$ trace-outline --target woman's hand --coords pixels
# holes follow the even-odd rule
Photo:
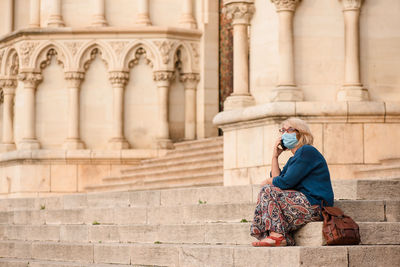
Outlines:
[[[264,186],[268,184],[272,185],[272,182],[273,178],[268,178],[262,182],[261,185],[262,186]]]
[[[278,158],[280,155],[284,150],[280,148],[279,148],[281,141],[282,138],[280,137],[276,140],[273,150],[273,158]]]

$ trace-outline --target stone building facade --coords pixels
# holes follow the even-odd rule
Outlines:
[[[173,141],[198,139],[217,135],[217,127],[211,123],[218,110],[218,4],[213,1],[198,1],[184,0],[161,1],[147,0],[118,1],[92,0],[88,1],[66,0],[1,0],[0,5],[0,78],[4,101],[2,105],[1,158],[1,194],[32,192],[81,192],[85,185],[96,183],[103,177],[117,172],[126,165],[135,164],[138,160],[158,156],[170,149]]]
[[[267,0],[225,0],[225,13],[232,19],[234,60],[233,65],[234,73],[233,92],[225,102],[225,111],[218,114],[213,121],[224,130],[224,181],[226,185],[257,183],[262,180],[269,171],[271,159],[271,148],[277,137],[279,124],[284,119],[293,115],[308,121],[315,136],[315,146],[326,156],[333,179],[346,179],[355,177],[354,173],[362,169],[378,165],[382,159],[399,157],[400,82],[398,70],[400,66],[400,32],[399,1],[345,0]],[[282,165],[290,155],[282,158]]]
[[[400,2],[396,0],[226,0],[222,1],[200,0],[0,0],[0,84],[4,98],[1,108],[1,115],[0,193],[5,195],[61,193],[82,191],[86,185],[99,183],[102,178],[142,159],[164,154],[174,141],[199,139],[217,135],[217,126],[224,131],[224,179],[226,185],[257,183],[268,174],[272,147],[280,121],[290,116],[298,116],[308,121],[315,136],[315,145],[325,156],[335,179],[353,178],[354,171],[379,163],[382,159],[399,157],[400,87],[400,17],[398,13]],[[221,82],[219,74],[218,50],[229,51],[230,47],[219,47],[219,20],[230,25],[233,35],[232,43],[233,49],[232,61],[233,67],[233,93],[223,102],[224,110],[219,113],[219,91],[224,97],[227,88],[218,88],[218,84],[231,85],[229,80]]]

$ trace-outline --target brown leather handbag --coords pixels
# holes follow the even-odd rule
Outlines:
[[[344,214],[340,208],[336,207],[327,207],[322,204],[321,207],[322,207],[323,225],[323,235],[328,245],[358,245],[360,242],[359,226],[352,218]]]

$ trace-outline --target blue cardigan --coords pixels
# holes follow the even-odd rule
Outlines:
[[[334,196],[332,188],[328,166],[323,156],[317,149],[310,145],[304,145],[295,152],[294,156],[290,158],[279,175],[273,178],[273,185],[278,187],[283,190],[288,190],[288,189],[300,191],[307,197],[311,205],[321,205],[321,200],[325,200],[328,204],[328,206],[333,206]]]

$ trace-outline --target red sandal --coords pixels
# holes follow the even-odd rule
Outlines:
[[[253,242],[252,241],[252,246],[257,247],[271,247],[286,246],[286,243],[285,245],[281,245],[282,241],[286,240],[284,236],[277,237],[271,236],[266,237],[275,241],[275,243],[270,243],[261,241]]]

